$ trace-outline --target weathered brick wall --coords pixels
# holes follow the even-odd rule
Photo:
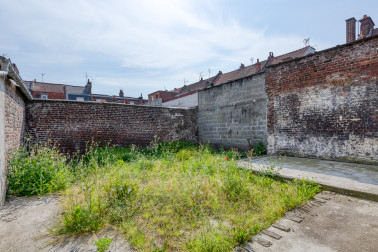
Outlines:
[[[12,83],[7,79],[5,89],[5,128],[5,150],[7,154],[12,150],[19,148],[23,142],[24,138],[25,128],[26,123],[25,116],[25,99],[24,95],[20,93]]]
[[[23,141],[25,126],[25,106],[24,97],[16,88],[11,81],[7,78],[0,77],[0,120],[0,140],[1,138],[0,147],[0,206],[4,203],[6,194],[7,182],[7,172],[8,168],[7,165],[11,152],[19,148]]]
[[[228,148],[237,148],[244,150],[249,148],[247,139],[250,138],[255,143],[259,141],[266,143],[267,129],[267,98],[265,90],[265,74],[258,74],[246,78],[199,91],[198,120],[199,139],[203,142],[221,146]]]
[[[268,151],[273,154],[278,152],[317,157],[369,161],[378,161],[378,81],[378,36],[353,43],[333,48],[296,60],[266,68],[266,88],[269,99],[268,110]]]
[[[147,145],[154,140],[154,136],[157,135],[161,141],[184,140],[189,141],[196,141],[197,123],[197,111],[194,109],[170,109],[166,108],[119,104],[87,102],[48,100],[37,100],[27,104],[27,131],[31,136],[34,141],[45,142],[49,140],[58,143],[63,151],[68,151],[85,150],[86,144],[93,138],[94,141],[103,143],[111,141],[111,144],[125,146],[133,144],[140,145]]]

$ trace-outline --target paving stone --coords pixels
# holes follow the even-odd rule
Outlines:
[[[304,218],[301,218],[293,216],[285,216],[286,218],[293,221],[298,223],[302,222],[302,219]]]
[[[270,247],[272,244],[273,243],[259,236],[255,236],[254,238],[253,236],[253,241],[258,243],[263,246],[268,247]]]
[[[264,230],[260,233],[262,233],[275,239],[280,240],[278,239],[282,238],[282,236],[278,234],[268,230]]]
[[[249,252],[255,252],[255,251],[248,243],[244,245],[243,248]]]
[[[319,198],[314,198],[314,201],[317,202],[324,203],[322,204],[326,203],[326,200]]]
[[[272,226],[278,229],[283,231],[288,232],[290,231],[290,228],[284,225],[278,223],[274,223]]]

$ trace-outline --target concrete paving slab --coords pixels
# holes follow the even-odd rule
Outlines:
[[[371,200],[378,201],[378,184],[374,183],[366,183],[378,179],[378,167],[374,166],[354,164],[353,172],[357,174],[362,171],[357,167],[364,166],[362,167],[369,166],[369,172],[365,171],[365,175],[369,174],[372,179],[368,180],[358,176],[350,177],[345,176],[343,177],[321,173],[323,171],[318,167],[320,166],[319,161],[325,168],[329,162],[336,163],[339,170],[341,171],[345,165],[345,170],[352,169],[349,163],[341,163],[329,161],[310,159],[306,159],[306,171],[302,169],[298,169],[301,167],[297,163],[291,164],[290,168],[286,168],[288,162],[298,159],[305,159],[303,158],[291,158],[286,161],[278,160],[265,158],[263,163],[261,159],[253,160],[253,162],[242,160],[239,163],[240,166],[259,172],[266,170],[273,165],[275,170],[278,174],[278,176],[288,179],[309,179],[323,186],[323,189],[357,197]],[[314,172],[308,170],[311,170],[311,162],[314,162]],[[360,182],[362,181],[368,181],[366,182]]]
[[[300,206],[287,213],[293,215],[302,214],[304,218],[301,223],[294,222],[284,217],[279,220],[280,224],[290,227],[291,231],[285,232],[271,227],[267,229],[283,236],[280,240],[264,235],[263,238],[273,244],[269,247],[265,247],[253,241],[247,244],[257,252],[265,252],[288,251],[292,252],[313,251],[377,251],[378,245],[378,202],[360,199],[327,191],[323,191],[317,196],[323,196],[331,199],[322,204],[312,204],[310,202]]]
[[[254,163],[270,165],[270,164],[274,164],[279,167],[310,172],[317,173],[339,177],[348,178],[358,182],[378,185],[378,166],[374,165],[370,165],[351,163],[331,161],[317,159],[305,158],[291,157],[269,156],[270,157],[255,158],[253,161]]]

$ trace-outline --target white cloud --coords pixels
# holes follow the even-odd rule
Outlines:
[[[30,58],[25,63],[43,66],[64,64],[89,69],[93,72],[97,72],[96,82],[100,85],[113,87],[138,83],[138,87],[150,90],[151,86],[161,86],[166,85],[172,88],[178,85],[177,81],[186,78],[196,82],[198,72],[207,70],[208,64],[217,67],[212,71],[236,69],[242,61],[248,64],[250,57],[265,59],[271,50],[277,54],[300,48],[302,45],[297,43],[302,39],[295,35],[267,36],[267,29],[248,28],[227,15],[215,1],[172,0],[156,1],[150,0],[128,1],[118,0],[102,1],[98,0],[60,1],[42,0],[38,1],[26,0],[23,1],[5,1],[1,3],[7,11],[0,18],[1,23],[7,21],[8,35],[5,39],[6,47],[12,53],[12,44],[19,48],[26,48],[21,52]],[[129,77],[131,69],[145,69],[145,75]],[[114,70],[114,62],[118,63],[118,68]],[[156,76],[156,71],[160,71],[160,75]]]

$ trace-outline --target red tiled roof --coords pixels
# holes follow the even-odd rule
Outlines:
[[[65,93],[64,88],[65,85],[61,84],[43,83],[40,82],[26,81],[27,85],[32,91],[45,92],[61,93]]]
[[[282,62],[297,58],[305,56],[307,51],[309,48],[309,46],[306,46],[306,47],[293,51],[292,52],[277,56],[278,57],[274,57],[269,60],[268,65],[272,65],[281,63]]]
[[[189,92],[206,88],[208,83],[212,83],[213,81],[217,76],[217,75],[210,78],[203,80],[201,77],[201,80],[195,83],[191,84],[187,86],[186,85],[181,88],[179,94],[183,94]]]
[[[240,68],[235,70],[221,75],[215,80],[214,85],[219,85],[223,83],[247,77],[256,73],[263,67],[266,62],[267,61],[262,61],[262,62],[251,65],[246,67]],[[260,69],[257,68],[258,64],[260,64]]]

